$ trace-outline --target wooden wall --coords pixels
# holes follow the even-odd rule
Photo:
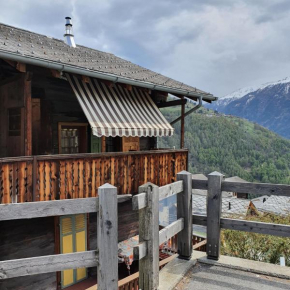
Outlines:
[[[30,102],[31,98],[30,89],[30,75],[28,74],[22,73],[9,78],[2,82],[0,88],[0,157],[7,157],[29,155],[31,154],[31,130],[30,108],[31,104]],[[21,126],[19,134],[12,136],[9,132],[9,110],[17,108],[20,110],[21,117],[20,126]]]
[[[32,257],[44,255],[54,255],[54,217],[50,218],[43,218],[28,220],[5,221],[0,222],[0,259],[1,261],[5,260]],[[0,290],[28,290],[51,289],[56,289],[56,277],[55,273],[50,273],[38,275],[14,278],[0,281]]]
[[[33,72],[32,85],[32,98],[36,98],[40,99],[41,113],[41,121],[42,141],[39,147],[39,154],[59,154],[58,141],[58,122],[70,122],[87,123],[87,120],[68,82],[64,79],[52,77],[49,71],[41,68],[32,67],[30,68]]]

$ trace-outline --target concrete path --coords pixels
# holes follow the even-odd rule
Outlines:
[[[197,263],[185,276],[179,284],[173,289],[180,290],[222,290],[226,289],[243,290],[290,290],[290,280],[288,280],[262,275],[256,274],[249,272],[227,268],[220,266],[209,265],[201,263]]]

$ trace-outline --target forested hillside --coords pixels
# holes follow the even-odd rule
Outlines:
[[[194,173],[202,173],[207,174],[213,171],[218,171],[226,175],[226,177],[237,175],[248,181],[255,181],[290,184],[290,140],[285,139],[270,131],[258,125],[237,117],[218,115],[204,108],[186,117],[185,126],[185,147],[190,150],[189,161],[189,170]],[[180,122],[175,125],[175,133],[174,137],[159,138],[159,147],[179,148],[180,140]],[[180,115],[180,108],[173,107],[161,109],[163,113],[170,122]]]

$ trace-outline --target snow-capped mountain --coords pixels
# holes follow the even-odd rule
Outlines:
[[[290,77],[276,82],[267,83],[260,86],[243,88],[238,90],[219,99],[218,101],[213,103],[209,108],[225,113],[242,117],[259,124],[287,138],[290,138]]]

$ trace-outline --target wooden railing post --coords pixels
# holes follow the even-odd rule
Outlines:
[[[139,193],[146,192],[146,200],[147,206],[139,210],[139,243],[146,242],[147,246],[147,255],[139,261],[139,289],[146,290],[154,290],[158,289],[159,283],[159,187],[151,183],[147,183],[139,187]]]
[[[97,235],[98,252],[99,258],[97,270],[98,274],[98,290],[109,290],[107,289],[118,290],[118,225],[117,219],[118,215],[117,210],[117,188],[109,184],[106,184],[98,188],[99,201]]]
[[[184,229],[178,233],[177,237],[178,243],[178,253],[180,258],[185,259],[190,259],[192,254],[192,174],[186,171],[182,171],[177,174],[177,180],[183,180],[183,191],[177,195],[177,219],[182,218],[184,219]]]
[[[221,186],[222,180],[224,176],[218,172],[213,172],[208,175],[208,183],[207,206],[207,257],[210,259],[218,260],[220,255],[220,221],[222,210],[222,193]]]

